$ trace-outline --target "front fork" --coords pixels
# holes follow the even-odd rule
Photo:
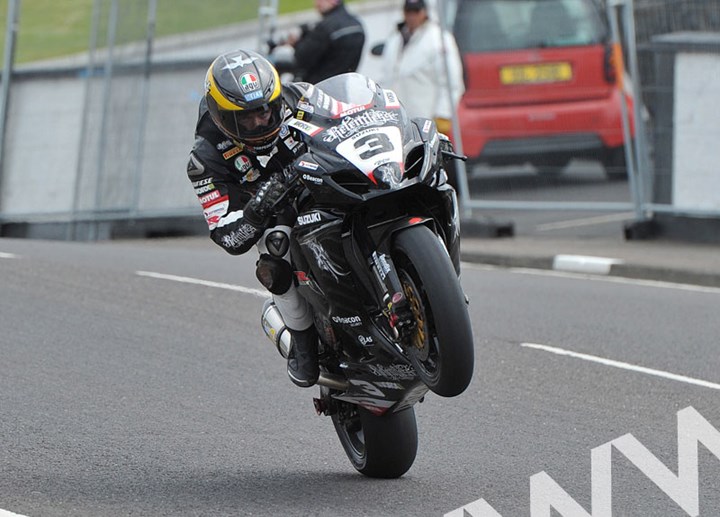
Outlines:
[[[380,240],[380,245],[375,244],[371,236],[365,228],[355,232],[355,237],[369,268],[372,272],[373,286],[376,295],[381,302],[382,311],[387,319],[388,325],[394,339],[405,343],[409,342],[416,328],[416,324],[410,302],[407,297],[402,282],[390,253],[392,233],[393,233],[412,223],[404,222],[400,225],[385,230]]]

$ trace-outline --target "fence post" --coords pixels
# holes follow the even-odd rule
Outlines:
[[[142,173],[145,143],[147,118],[148,114],[151,65],[156,22],[157,0],[149,0],[147,20],[146,41],[143,75],[143,81],[141,89],[140,112],[140,118],[137,139],[137,147],[135,171],[134,186],[132,196],[130,203],[130,213],[136,215],[139,211],[139,204],[142,180],[143,174]]]
[[[636,220],[641,222],[644,218],[642,207],[642,202],[639,191],[637,171],[635,160],[634,146],[632,144],[632,139],[627,101],[624,92],[624,86],[621,84],[621,111],[622,127],[625,145],[624,145],[628,180],[630,186]],[[611,29],[611,36],[613,44],[622,45],[618,21],[617,7],[624,8],[627,4],[626,0],[612,0],[607,2],[607,13]],[[617,75],[621,81],[625,81],[624,67],[617,70]],[[640,92],[636,92],[635,104],[639,101]],[[638,131],[636,120],[636,135]]]
[[[0,189],[2,186],[5,150],[5,138],[6,124],[8,117],[10,86],[14,66],[15,45],[21,0],[10,0],[8,5],[3,64],[2,76],[0,94]],[[0,214],[2,214],[2,204],[0,199]]]
[[[457,104],[452,94],[453,90],[452,78],[448,61],[448,49],[446,48],[445,33],[452,34],[451,28],[445,26],[448,20],[444,11],[444,1],[437,2],[439,23],[441,31],[441,41],[443,57],[444,72],[447,77],[447,94],[450,104],[453,108],[451,116],[452,127],[455,151],[460,155],[464,155],[461,131],[457,113]],[[470,219],[472,215],[472,211],[469,205],[469,188],[466,169],[465,162],[461,160],[455,160],[456,173],[456,179],[459,192],[461,217],[464,219]]]
[[[267,41],[271,38],[274,31],[278,10],[278,0],[260,0],[258,10],[258,42],[257,51],[262,54],[265,54],[267,50]]]

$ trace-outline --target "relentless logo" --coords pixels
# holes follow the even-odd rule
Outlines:
[[[378,377],[397,381],[404,380],[413,380],[416,376],[415,372],[411,366],[402,364],[382,365],[369,365],[369,369],[374,375]]]
[[[244,224],[238,228],[238,229],[227,235],[223,236],[221,240],[224,247],[233,248],[241,246],[254,237],[257,230],[252,226],[248,224]]]
[[[307,214],[301,215],[297,217],[297,223],[300,225],[305,225],[313,223],[321,222],[321,215],[317,212]]]
[[[399,119],[398,114],[374,110],[368,110],[359,115],[345,118],[338,126],[327,129],[322,139],[326,142],[332,142],[338,140],[343,140],[355,134],[363,129],[384,125],[389,122],[397,122]]]

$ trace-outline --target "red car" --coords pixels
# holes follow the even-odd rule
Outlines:
[[[458,110],[464,152],[471,161],[499,165],[531,163],[542,173],[558,173],[574,158],[596,159],[602,163],[609,178],[626,177],[621,98],[626,95],[632,135],[632,98],[622,86],[622,57],[619,47],[612,44],[604,10],[598,0],[457,0],[449,3],[450,14],[454,14],[453,32],[462,55],[465,69],[466,89]]]

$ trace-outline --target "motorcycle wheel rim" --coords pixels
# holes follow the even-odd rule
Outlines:
[[[439,356],[437,344],[433,336],[431,314],[426,310],[427,304],[426,298],[418,287],[411,274],[404,269],[400,269],[399,274],[405,295],[409,302],[417,326],[408,348],[408,353],[415,359],[414,364],[421,369],[427,378],[436,378],[439,374]]]

